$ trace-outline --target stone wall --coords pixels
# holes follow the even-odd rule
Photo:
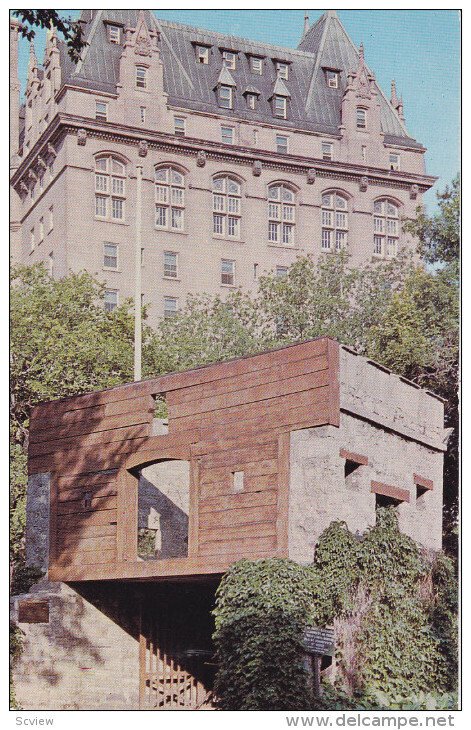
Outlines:
[[[344,520],[352,531],[363,533],[367,527],[375,524],[376,495],[372,491],[372,482],[378,482],[409,492],[411,501],[402,501],[397,508],[400,529],[428,549],[440,550],[442,541],[443,453],[446,447],[447,432],[443,427],[443,404],[442,400],[378,365],[342,347],[340,351],[340,428],[329,426],[291,432],[289,526],[289,556],[298,562],[312,562],[315,545],[321,533],[334,520]],[[347,475],[345,457],[340,455],[342,450],[367,457],[368,464],[358,465]],[[418,490],[413,475],[419,475],[434,483],[432,489]]]
[[[26,710],[62,710],[139,709],[139,603],[135,588],[125,584],[91,584],[75,589],[62,583],[43,582],[36,585],[29,594],[14,596],[12,600],[12,620],[17,623],[23,635],[23,652],[12,670],[16,697],[20,707]],[[38,600],[49,603],[49,621],[45,623],[18,622],[19,606],[23,601]]]
[[[50,473],[39,473],[30,476],[28,480],[26,511],[26,561],[28,566],[37,567],[46,572],[48,567],[49,551],[49,530],[50,508]]]

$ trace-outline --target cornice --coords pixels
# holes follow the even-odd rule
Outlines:
[[[317,176],[359,182],[366,177],[368,185],[410,190],[412,185],[417,185],[422,193],[431,188],[437,178],[432,176],[386,170],[369,166],[310,158],[297,155],[281,155],[266,150],[227,145],[197,138],[185,137],[176,137],[172,134],[112,123],[106,123],[69,114],[58,113],[27,155],[12,178],[12,185],[17,185],[24,175],[35,162],[37,156],[51,141],[69,133],[77,134],[79,129],[85,129],[88,137],[138,146],[142,139],[146,141],[149,150],[158,150],[195,156],[203,151],[207,159],[215,160],[226,163],[252,165],[259,160],[265,168],[286,173],[303,174],[314,168]]]

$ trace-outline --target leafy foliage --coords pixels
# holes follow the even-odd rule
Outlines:
[[[58,11],[47,9],[40,9],[38,10],[14,10],[13,15],[20,19],[20,31],[23,37],[30,41],[34,39],[35,35],[34,27],[46,29],[53,27],[57,29],[62,35],[66,43],[70,58],[75,62],[79,61],[83,50],[87,44],[84,37],[84,30],[80,21],[74,21],[70,18],[65,18],[60,15]]]
[[[306,708],[310,705],[307,675],[302,662],[301,647],[302,630],[311,613],[310,600],[312,592],[310,570],[288,560],[272,559],[252,562],[245,560],[233,565],[223,578],[217,592],[214,639],[216,644],[218,667],[215,684],[215,691],[221,710],[285,710]]]
[[[457,175],[450,186],[445,187],[444,192],[437,194],[439,210],[435,216],[428,216],[422,206],[417,209],[416,218],[408,223],[408,230],[420,239],[419,251],[426,261],[433,264],[453,265],[456,271],[460,256],[460,211],[461,207],[460,182],[460,176]]]
[[[300,566],[290,560],[274,559],[239,562],[232,567],[220,583],[216,598],[216,629],[214,637],[219,663],[215,691],[222,709],[315,709],[327,705],[325,709],[404,707],[454,701],[454,697],[442,698],[456,689],[456,578],[449,559],[441,554],[430,559],[411,538],[399,532],[395,510],[378,509],[377,523],[361,536],[351,534],[344,523],[333,522],[320,537],[312,566]],[[336,640],[334,682],[321,699],[313,697],[301,661],[303,628],[308,624],[320,626],[334,625]]]
[[[96,281],[87,273],[72,274],[60,280],[52,279],[41,264],[29,267],[16,267],[12,269],[10,367],[11,479],[10,517],[11,533],[11,559],[19,567],[24,557],[25,500],[26,492],[26,457],[30,413],[33,406],[39,402],[113,386],[132,379],[134,323],[130,303],[126,302],[111,313],[105,311],[103,303],[104,286]],[[143,326],[144,359],[147,368],[155,372],[153,334],[149,327]]]
[[[22,639],[23,635],[22,631],[14,623],[10,622],[9,629],[9,651],[10,665],[9,669],[10,673],[9,694],[10,709],[17,710],[23,709],[19,705],[16,699],[12,677],[12,667],[14,663],[19,657],[21,655],[23,643]]]

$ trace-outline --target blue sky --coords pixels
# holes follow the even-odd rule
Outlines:
[[[406,122],[409,133],[428,148],[426,156],[427,172],[440,178],[436,186],[426,196],[427,203],[433,208],[436,188],[441,189],[452,180],[460,167],[460,18],[457,10],[340,10],[337,14],[357,47],[363,40],[366,60],[384,91],[389,94],[391,78],[395,78],[398,91],[403,97]],[[304,14],[304,10],[187,10],[174,9],[157,11],[158,17],[289,47],[296,47],[299,43]],[[27,42],[22,39],[20,49],[20,77],[24,87],[29,51]],[[44,46],[44,32],[37,31],[37,57],[41,63]],[[311,24],[323,13],[319,9],[309,12]],[[76,18],[79,11],[58,11]]]

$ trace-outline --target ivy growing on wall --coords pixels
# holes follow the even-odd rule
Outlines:
[[[245,560],[233,565],[222,581],[217,592],[215,613],[216,625],[215,640],[219,668],[216,678],[215,692],[222,709],[297,710],[326,706],[372,707],[449,706],[452,701],[447,694],[455,689],[457,674],[457,600],[456,575],[451,561],[444,554],[428,555],[410,538],[400,532],[394,509],[378,510],[377,524],[361,536],[353,535],[344,523],[334,522],[320,536],[312,566],[302,566],[285,559]],[[336,653],[330,675],[331,686],[320,701],[311,695],[311,683],[303,662],[302,633],[306,625],[335,626]]]

